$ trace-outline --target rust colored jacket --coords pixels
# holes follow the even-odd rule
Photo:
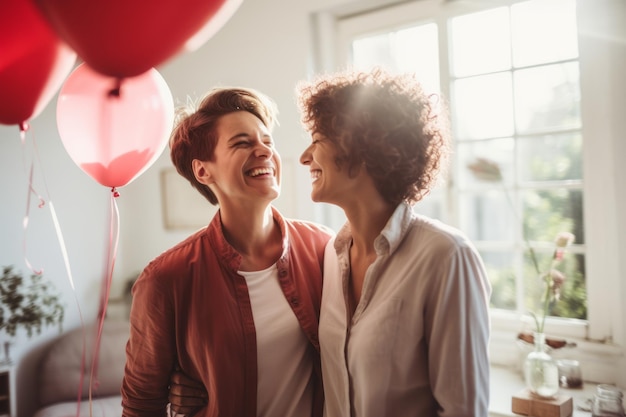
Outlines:
[[[166,416],[170,376],[177,362],[187,375],[203,383],[208,392],[208,405],[195,416],[256,417],[257,367],[256,336],[251,306],[245,279],[237,274],[242,258],[225,239],[218,211],[209,225],[154,259],[144,270],[134,285],[130,337],[126,348],[127,359],[122,388],[123,416]],[[322,285],[323,257],[325,246],[331,235],[330,229],[308,222],[285,219],[273,208],[274,219],[280,226],[283,239],[283,252],[277,263],[280,286],[310,343],[310,351],[313,368],[314,395],[312,417],[322,416],[323,392],[321,377],[318,332]]]

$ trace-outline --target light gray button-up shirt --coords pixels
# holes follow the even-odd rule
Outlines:
[[[488,347],[490,325],[488,309],[491,290],[481,258],[469,240],[458,230],[414,213],[408,204],[400,204],[375,242],[377,257],[366,273],[360,300],[353,317],[348,323],[349,250],[352,238],[349,224],[344,225],[338,235],[326,247],[323,291],[320,324],[320,338],[326,417],[429,417],[484,417],[488,415],[489,391],[489,370]]]

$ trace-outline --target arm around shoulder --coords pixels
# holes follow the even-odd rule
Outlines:
[[[155,274],[153,268],[147,267],[134,285],[130,320],[131,326],[129,339],[126,349],[126,364],[122,386],[123,417],[166,415],[168,400],[170,375],[176,363],[176,355],[174,323],[174,313],[172,305],[171,294],[163,278]]]

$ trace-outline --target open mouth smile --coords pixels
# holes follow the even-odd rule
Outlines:
[[[321,170],[311,170],[310,173],[312,181],[314,182],[320,178],[321,176]]]
[[[264,167],[262,168],[256,168],[252,169],[247,172],[247,175],[251,177],[268,176],[275,176],[275,171],[273,168],[269,167]]]

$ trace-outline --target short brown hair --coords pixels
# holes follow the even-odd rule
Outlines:
[[[205,185],[196,180],[192,166],[192,160],[197,159],[203,161],[208,161],[212,160],[216,144],[218,139],[216,131],[217,122],[221,116],[238,111],[246,111],[251,113],[261,120],[266,127],[271,131],[276,123],[277,108],[272,99],[253,89],[237,87],[238,88],[216,88],[210,91],[203,97],[198,106],[189,105],[178,108],[175,126],[170,136],[169,142],[171,159],[179,174],[186,178],[211,204],[215,205],[219,202],[213,192]]]
[[[302,123],[311,134],[318,132],[337,145],[339,152],[336,161],[339,167],[347,163],[348,172],[353,172],[363,165],[374,181],[376,187],[385,200],[396,206],[402,201],[414,203],[426,196],[436,183],[439,173],[446,163],[449,152],[449,126],[446,107],[440,97],[426,93],[413,75],[407,74],[394,75],[378,67],[370,72],[344,71],[332,74],[320,75],[312,82],[302,82],[297,87]]]

